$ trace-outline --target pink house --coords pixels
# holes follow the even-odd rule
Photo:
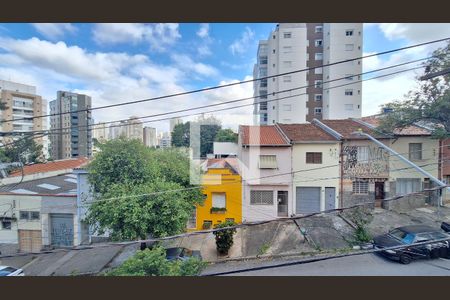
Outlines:
[[[242,174],[243,203],[242,212],[243,222],[266,220],[281,217],[286,217],[293,214],[292,199],[291,174],[292,170],[291,161],[292,148],[290,142],[277,126],[272,126],[239,126],[239,133],[238,156],[240,160]]]

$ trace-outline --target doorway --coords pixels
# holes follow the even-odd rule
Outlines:
[[[375,207],[382,207],[382,203],[384,198],[385,198],[384,187],[384,182],[375,182]]]
[[[288,191],[279,191],[277,192],[278,210],[278,217],[287,217],[288,215]]]

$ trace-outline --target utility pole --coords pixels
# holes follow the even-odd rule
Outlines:
[[[424,175],[439,186],[445,188],[446,184],[431,174],[415,164],[397,152],[376,139],[370,135],[359,130],[360,131],[354,132],[352,133],[354,134],[364,136],[366,137],[378,145],[392,154]],[[441,204],[442,206],[442,189],[440,189],[439,192],[439,197],[437,207],[437,212],[439,216],[439,208]]]

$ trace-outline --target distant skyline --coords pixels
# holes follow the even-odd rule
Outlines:
[[[152,24],[45,24],[10,23],[0,25],[0,79],[37,86],[37,93],[49,101],[54,100],[59,89],[90,95],[94,107],[152,97],[244,80],[252,78],[252,69],[256,59],[257,44],[260,39],[266,39],[277,23],[266,23]],[[186,96],[96,111],[92,114],[96,122],[101,122],[128,118],[133,115],[141,116],[253,96],[252,83]],[[450,24],[424,24],[391,23],[387,24],[364,24],[363,54],[369,54],[435,39],[450,37]],[[419,72],[409,72],[398,76],[364,82],[362,106],[364,116],[379,112],[379,105],[402,96],[415,85],[414,78]],[[441,43],[363,60],[363,71],[370,70],[428,56]],[[223,126],[236,130],[238,124],[252,124],[252,106],[216,113],[217,117],[222,120]],[[169,121],[153,123],[144,123],[144,126],[156,127],[160,131],[169,131]]]

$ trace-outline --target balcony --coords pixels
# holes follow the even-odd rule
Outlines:
[[[210,209],[210,213],[213,214],[225,214],[227,210],[225,209],[227,208],[223,208],[213,207]]]

